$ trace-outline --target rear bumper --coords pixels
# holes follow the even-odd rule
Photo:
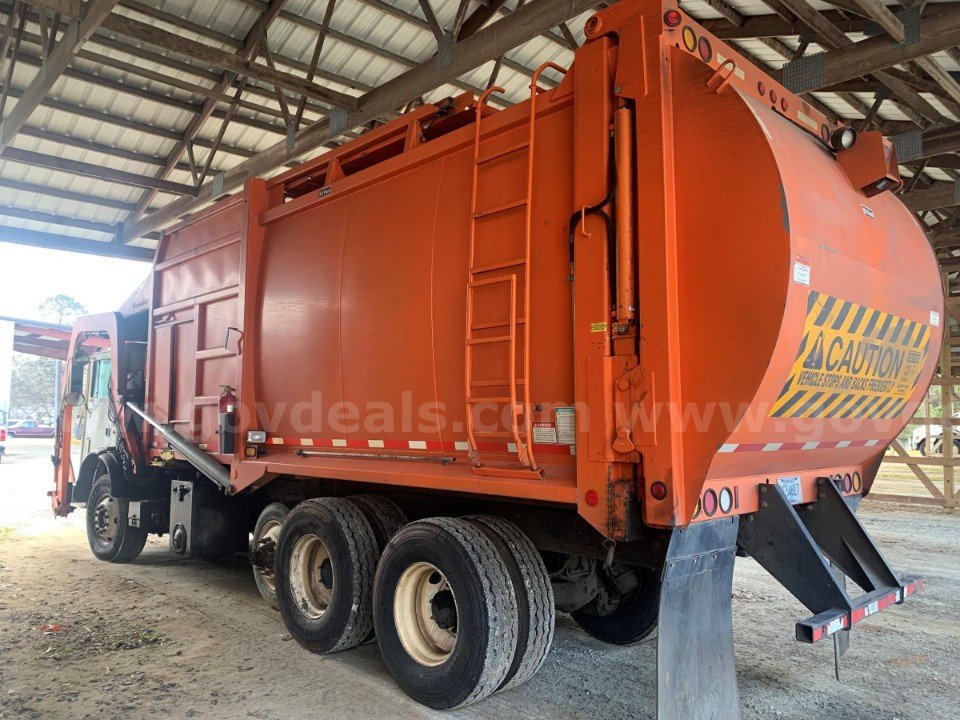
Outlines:
[[[830,610],[822,612],[796,624],[796,640],[811,643],[830,637],[840,630],[849,630],[854,624],[895,604],[902,604],[906,599],[921,590],[923,582],[920,577],[910,577],[902,580],[899,589],[882,588],[857,598],[850,611],[842,610]]]

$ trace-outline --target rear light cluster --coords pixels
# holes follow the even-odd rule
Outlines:
[[[711,518],[717,515],[728,515],[732,510],[740,508],[739,489],[736,485],[732,488],[724,486],[718,491],[714,489],[707,489],[699,499],[692,519],[696,520],[701,514]]]

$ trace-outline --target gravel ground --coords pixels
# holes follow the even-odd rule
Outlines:
[[[96,562],[87,549],[81,514],[55,522],[47,512],[48,460],[13,454],[0,465],[0,717],[7,718],[348,718],[583,718],[589,720],[654,717],[655,647],[651,644],[625,649],[607,647],[587,637],[566,617],[560,617],[553,649],[540,673],[526,685],[456,712],[435,713],[413,703],[391,682],[374,643],[330,657],[312,656],[290,640],[277,613],[261,603],[248,567],[239,561],[212,563],[179,559],[166,553],[166,540],[151,540],[140,559],[127,566]],[[960,590],[960,517],[929,509],[866,502],[860,516],[896,568],[925,576],[925,591],[904,605],[891,608],[857,626],[841,669],[842,684],[834,680],[831,644],[803,645],[792,640],[794,622],[808,613],[752,560],[738,560],[734,599],[736,657],[745,718],[912,720],[960,717],[960,624],[955,607]]]

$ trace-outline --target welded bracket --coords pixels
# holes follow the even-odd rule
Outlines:
[[[856,501],[845,497],[829,478],[817,478],[817,501],[794,508],[779,484],[759,484],[760,510],[741,519],[738,544],[815,615],[796,623],[796,639],[805,642],[815,642],[849,629],[855,623],[892,604],[901,602],[920,588],[921,579],[912,577],[899,579],[887,563],[854,514]],[[854,580],[865,592],[854,599],[846,592],[845,575]],[[838,646],[838,652],[847,640],[843,638]]]
[[[803,507],[799,513],[799,517],[825,555],[846,575],[867,593],[881,588],[898,587],[900,580],[875,545],[839,490],[828,477],[817,478],[817,501]]]
[[[672,531],[664,564],[659,610],[657,661],[658,685],[657,700],[658,720],[735,720],[742,717],[734,662],[732,616],[732,585],[737,543],[739,518],[733,517],[689,525]]]
[[[758,488],[760,495],[760,508],[758,512],[745,516],[741,522],[738,541],[740,546],[814,614],[829,610],[851,610],[851,602],[816,543],[779,485],[775,484],[760,484]]]

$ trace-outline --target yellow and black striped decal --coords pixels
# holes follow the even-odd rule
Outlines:
[[[928,351],[930,329],[928,325],[822,293],[810,290],[803,335],[791,373],[770,413],[770,417],[861,419],[880,419],[893,417],[903,408],[914,389]]]

